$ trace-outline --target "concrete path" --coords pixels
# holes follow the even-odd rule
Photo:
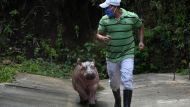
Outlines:
[[[0,107],[87,107],[87,105],[83,106],[78,103],[79,99],[77,93],[73,90],[70,79],[59,79],[42,76],[37,75],[25,74],[18,74],[15,81],[12,83],[6,83],[0,84]],[[190,82],[187,77],[177,75],[176,81],[172,81],[173,75],[171,74],[144,74],[140,75],[134,75],[135,82],[134,80],[135,87],[132,101],[132,107],[189,107],[190,103]],[[100,84],[104,89],[98,91],[97,96],[97,107],[113,107],[114,100],[111,91],[109,87],[108,80],[100,80]]]

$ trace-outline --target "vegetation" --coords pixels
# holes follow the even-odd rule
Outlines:
[[[24,72],[34,74],[49,76],[61,78],[66,78],[70,77],[71,74],[70,71],[72,67],[68,65],[64,65],[60,64],[50,63],[46,62],[41,59],[38,59],[34,60],[26,60],[24,61],[20,64],[1,65],[0,74],[1,74],[0,79],[3,82],[9,81],[8,82],[14,79],[14,74],[15,76],[16,72]]]
[[[105,59],[105,51],[104,44],[102,44],[95,39],[95,34],[99,20],[103,14],[103,11],[97,5],[105,0],[25,0],[0,0],[0,76],[0,82],[11,81],[16,72],[26,72],[62,78],[66,78],[70,75],[77,58],[79,57],[84,60],[87,59],[95,59],[101,76],[101,78],[107,78]],[[185,72],[190,61],[190,54],[189,56],[190,48],[190,18],[189,14],[190,9],[188,0],[122,0],[122,7],[130,11],[136,12],[143,21],[145,26],[145,44],[146,46],[143,52],[140,52],[137,47],[135,55],[136,55],[135,64],[135,73],[162,72],[172,72],[176,71],[181,72]],[[8,59],[10,63],[5,63]],[[136,42],[138,43],[138,38],[136,38]]]
[[[16,75],[16,70],[17,68],[11,65],[12,66],[6,66],[0,65],[0,82],[9,82],[13,80],[14,78],[15,73]]]

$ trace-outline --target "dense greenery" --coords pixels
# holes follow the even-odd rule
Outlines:
[[[0,3],[0,76],[0,81],[9,81],[16,72],[26,72],[63,78],[69,76],[72,69],[78,57],[84,59],[95,59],[102,79],[107,77],[105,68],[105,50],[104,45],[94,39],[99,19],[100,19],[103,14],[102,10],[97,5],[105,0],[1,0]],[[190,15],[189,17],[190,5],[188,1],[189,0],[122,0],[122,7],[130,11],[136,12],[143,21],[145,26],[145,43],[146,47],[142,53],[136,48],[135,73],[156,72],[170,72],[179,71],[186,69],[189,61],[190,43]],[[4,63],[5,60],[10,60],[9,64]],[[138,43],[138,38],[136,38],[136,42]]]
[[[12,66],[8,66],[0,65],[0,82],[9,82],[13,80],[14,78],[15,73],[16,75],[16,67]]]
[[[66,78],[70,77],[71,74],[70,71],[72,67],[67,65],[60,64],[50,63],[43,61],[43,59],[37,59],[35,60],[26,60],[21,63],[22,64],[17,64],[1,65],[0,68],[1,66],[0,72],[1,70],[0,75],[1,73],[0,80],[3,82],[10,81],[14,79],[14,74],[15,76],[16,72],[25,72],[33,74],[37,74],[42,75],[56,77],[62,78]]]

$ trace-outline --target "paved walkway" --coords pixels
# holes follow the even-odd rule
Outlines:
[[[88,107],[79,105],[79,99],[77,93],[73,89],[71,84],[71,80],[67,79],[61,80],[63,79],[57,79],[43,76],[27,74],[18,74],[15,81],[16,82],[0,84],[0,107]],[[187,77],[177,75],[176,81],[172,81],[173,75],[171,74],[144,74],[140,75],[135,75],[135,80],[134,82],[135,86],[132,103],[132,107],[189,107],[190,103],[190,82]],[[104,89],[98,91],[97,96],[97,107],[113,107],[113,97],[110,89],[108,84],[108,80],[100,80],[100,84]]]

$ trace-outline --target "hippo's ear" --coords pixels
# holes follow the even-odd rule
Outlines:
[[[77,65],[80,65],[83,69],[83,65],[80,59],[81,58],[77,58]]]

